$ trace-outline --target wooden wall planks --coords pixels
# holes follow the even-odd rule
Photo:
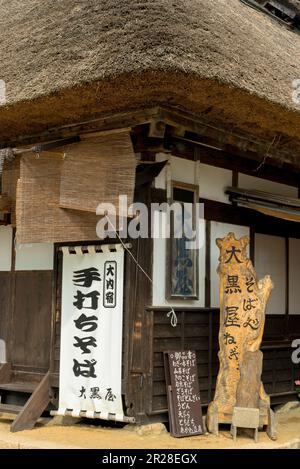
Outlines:
[[[186,311],[176,311],[178,318],[178,325],[175,329],[170,326],[169,320],[166,316],[167,310],[157,308],[150,313],[154,316],[152,352],[153,356],[152,383],[152,407],[148,414],[157,416],[161,414],[162,418],[166,418],[167,406],[166,388],[163,371],[163,351],[188,349],[192,347],[196,350],[200,389],[202,405],[206,406],[213,396],[219,364],[218,359],[218,327],[219,315],[218,311],[213,309]],[[266,318],[265,334],[263,343],[264,361],[263,380],[266,390],[276,402],[283,402],[294,392],[294,381],[296,374],[300,372],[300,365],[294,365],[291,360],[291,337],[294,333],[300,337],[300,317],[293,317],[294,330],[285,335],[285,329],[281,329],[281,323],[285,325],[285,316],[271,315]],[[210,319],[212,327],[208,328]],[[208,342],[212,345],[209,351]]]
[[[50,350],[51,317],[52,289],[52,271],[20,271],[16,272],[15,295],[15,308],[12,317],[12,340],[13,346],[11,352],[11,360],[14,367],[25,367],[31,369],[38,369],[42,372],[47,372],[49,368]]]

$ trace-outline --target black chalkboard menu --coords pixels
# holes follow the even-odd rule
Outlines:
[[[164,353],[164,362],[167,392],[170,429],[170,434],[175,437],[182,437],[203,434],[203,425],[201,405],[198,378],[196,355],[195,351],[170,351]]]

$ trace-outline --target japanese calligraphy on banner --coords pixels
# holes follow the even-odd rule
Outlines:
[[[114,245],[115,250],[110,250],[108,246],[103,245],[100,252],[96,252],[94,247],[88,247],[88,253],[83,253],[81,247],[75,248],[75,253],[70,253],[68,248],[63,248],[62,306],[61,329],[60,380],[59,408],[57,414],[65,415],[66,411],[72,411],[72,416],[79,416],[81,412],[86,412],[86,416],[92,418],[98,417],[104,419],[108,418],[108,414],[115,414],[115,420],[122,421],[124,416],[123,411],[121,393],[122,328],[124,251],[122,245]]]

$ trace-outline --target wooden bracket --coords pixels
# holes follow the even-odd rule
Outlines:
[[[150,127],[148,136],[152,138],[164,138],[166,128],[166,124],[162,121],[153,120],[150,124]]]

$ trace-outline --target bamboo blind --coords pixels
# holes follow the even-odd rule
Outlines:
[[[62,168],[60,191],[60,207],[91,212],[95,213],[99,203],[109,203],[114,205],[119,212],[119,194],[126,195],[128,199],[128,205],[132,204],[134,195],[136,162],[129,133],[122,132],[117,134],[98,137],[92,139],[90,138],[76,145],[70,146],[70,148],[66,153]],[[121,214],[126,217],[126,212]]]
[[[21,166],[21,177],[18,182],[17,199],[17,242],[22,243],[63,242],[81,240],[93,240],[97,238],[96,233],[96,225],[99,218],[95,214],[63,209],[59,207],[60,189],[60,180],[63,157],[59,154],[42,153],[39,158],[31,154],[22,157]]]
[[[96,215],[96,209],[99,203],[106,202],[115,204],[118,210],[118,194],[126,194],[128,198],[128,204],[132,203],[135,183],[135,157],[128,132],[114,135],[90,139],[63,149],[58,152],[43,152],[39,155],[29,153],[22,156],[20,168],[20,177],[17,188],[17,242],[22,243],[59,242],[97,240],[96,227],[100,217]]]
[[[2,192],[1,190],[2,195],[7,197],[10,201],[11,223],[14,227],[16,224],[16,196],[17,182],[20,176],[20,160],[21,160],[20,156],[16,156],[14,160],[8,161],[10,160],[5,160],[4,162],[2,174]]]

